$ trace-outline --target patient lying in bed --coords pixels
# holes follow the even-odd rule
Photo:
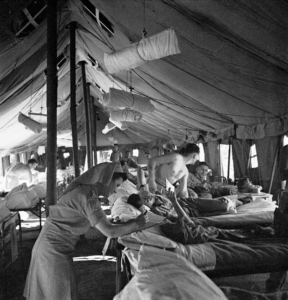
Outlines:
[[[149,196],[149,192],[137,194],[132,194],[127,198],[127,203],[142,212],[146,210],[162,215],[166,216],[169,221],[168,223],[160,226],[161,231],[168,237],[179,243],[186,244],[204,243],[211,238],[216,238],[228,240],[239,240],[239,236],[234,230],[232,234],[229,230],[222,230],[215,227],[210,227],[204,228],[203,226],[195,224],[194,220],[189,217],[182,208],[176,198],[174,192],[168,191],[167,194],[168,200],[170,200],[173,206],[170,209],[162,204],[163,208],[158,208],[159,205],[155,205],[155,201],[160,201],[154,197]],[[143,194],[147,196],[147,198],[143,198]],[[241,239],[244,235],[241,235]]]
[[[178,198],[178,202],[189,217],[208,216],[237,213],[236,206],[238,204],[235,200],[231,200],[225,197],[220,197],[216,199],[194,198]],[[158,214],[161,214],[160,211],[163,210],[165,211],[171,209],[173,206],[170,200],[166,197],[162,195],[155,195],[144,189],[146,188],[142,188],[139,192],[141,199],[145,202],[147,202],[149,207],[152,206],[151,208],[156,212],[158,209]]]

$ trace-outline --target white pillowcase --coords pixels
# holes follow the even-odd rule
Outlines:
[[[141,212],[133,206],[127,203],[128,196],[121,196],[123,197],[117,199],[112,207],[111,212],[111,216],[114,220],[117,216],[119,218],[121,222],[126,222],[129,220],[134,219],[141,214]]]
[[[128,180],[125,180],[117,189],[116,193],[114,193],[108,197],[108,198],[110,205],[113,205],[116,201],[118,199],[124,196],[128,196],[134,193],[136,193],[138,194],[139,192],[134,184]]]

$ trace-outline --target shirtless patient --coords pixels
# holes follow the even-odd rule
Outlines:
[[[178,180],[180,184],[177,190],[177,197],[188,197],[187,182],[189,173],[186,164],[194,164],[199,158],[199,147],[195,144],[187,144],[185,149],[182,154],[176,153],[171,153],[161,156],[154,157],[148,160],[148,165],[149,189],[153,194],[158,189],[166,186],[166,179],[172,184],[176,183]]]

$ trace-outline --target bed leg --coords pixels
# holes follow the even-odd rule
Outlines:
[[[274,292],[282,288],[286,280],[287,275],[287,271],[283,271],[279,272],[271,272],[270,275],[269,279],[266,282],[266,291],[267,293]]]
[[[122,285],[121,267],[121,260],[122,254],[121,250],[117,249],[116,252],[117,252],[116,269],[116,294],[117,294],[121,291]]]

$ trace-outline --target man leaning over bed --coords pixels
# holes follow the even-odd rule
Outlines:
[[[149,190],[154,194],[156,190],[160,190],[165,187],[166,183],[165,184],[166,179],[173,184],[177,182],[181,183],[177,188],[177,196],[182,197],[188,197],[187,182],[189,173],[186,164],[193,164],[199,159],[199,155],[200,149],[196,144],[188,144],[182,154],[176,153],[171,153],[161,156],[154,157],[148,160],[148,178]],[[193,197],[197,197],[196,192],[195,195],[190,195]]]

